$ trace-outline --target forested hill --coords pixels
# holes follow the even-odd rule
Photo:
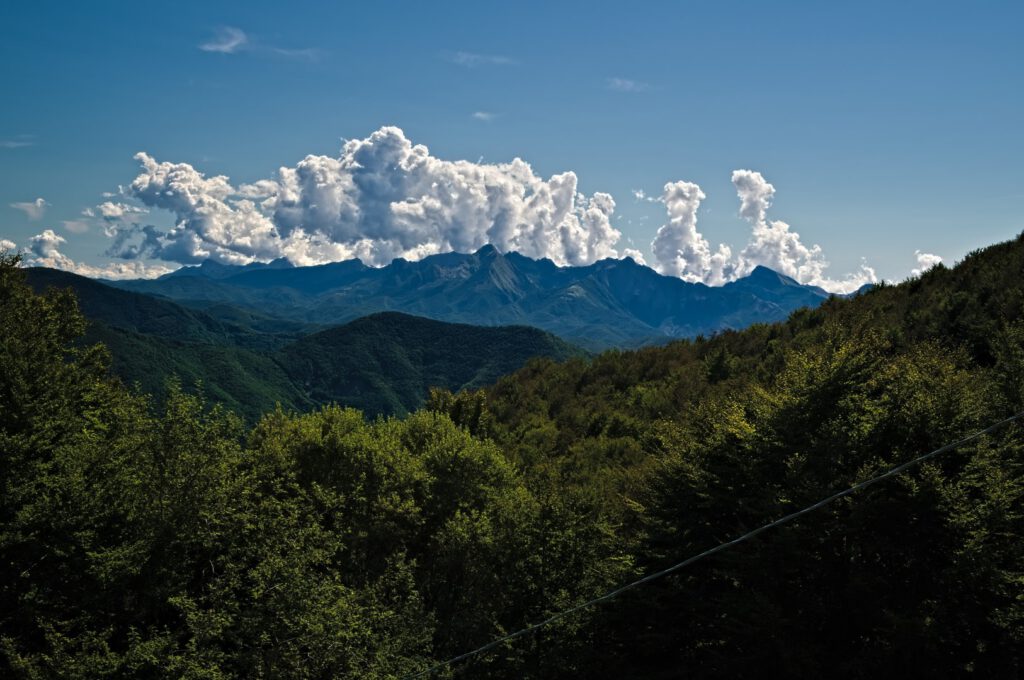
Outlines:
[[[371,315],[344,325],[310,335],[281,349],[273,356],[295,385],[299,386],[313,403],[356,405],[370,414],[405,414],[423,405],[429,387],[447,387],[455,390],[480,388],[521,367],[534,357],[545,357],[555,361],[585,356],[585,352],[549,334],[526,326],[486,327],[445,323],[398,313],[391,312]]]
[[[14,677],[195,677],[400,678],[472,649],[731,539],[1024,409],[1024,237],[971,254],[953,270],[939,266],[900,286],[881,285],[852,300],[833,299],[781,322],[655,348],[531,363],[482,391],[432,392],[426,408],[406,417],[368,421],[359,412],[330,407],[299,416],[275,410],[249,430],[233,417],[173,388],[161,414],[106,375],[102,355],[75,342],[84,325],[67,293],[32,294],[10,257],[0,263],[0,673]],[[1024,429],[1018,422],[685,568],[458,664],[440,677],[562,679],[974,677],[1018,678],[1024,670]]]
[[[409,413],[423,405],[431,386],[451,389],[478,388],[523,366],[533,356],[560,360],[585,354],[581,350],[541,330],[525,327],[476,327],[440,322],[397,313],[378,314],[329,329],[278,319],[220,304],[216,318],[205,311],[188,308],[169,300],[119,289],[74,274],[41,268],[26,269],[27,280],[39,293],[53,287],[73,289],[83,314],[91,321],[85,335],[85,342],[101,342],[111,350],[113,371],[129,385],[138,384],[143,393],[162,394],[167,379],[176,378],[189,392],[198,382],[209,399],[224,404],[253,423],[278,403],[287,409],[303,411],[329,403],[357,407],[369,416]]]
[[[817,309],[796,311],[786,322],[655,348],[602,354],[593,360],[533,364],[476,394],[435,395],[431,403],[479,436],[493,439],[517,465],[569,488],[604,498],[600,505],[616,517],[638,574],[655,571],[1024,409],[1024,235],[971,254],[954,268],[938,266],[900,285],[881,285],[851,300],[832,298]],[[591,653],[583,665],[595,677],[644,678],[699,677],[1019,677],[1024,670],[1024,435],[1019,424],[826,509],[700,565],[602,605],[587,628]]]
[[[1024,237],[971,253],[953,269],[940,265],[900,285],[880,284],[852,299],[832,298],[816,309],[799,309],[784,323],[755,325],[745,330],[626,352],[606,352],[591,362],[579,361],[535,366],[508,377],[486,393],[488,404],[509,427],[518,427],[535,415],[543,414],[544,426],[557,424],[561,441],[579,442],[581,437],[608,434],[599,414],[612,410],[620,417],[636,418],[643,422],[674,417],[711,396],[771,382],[795,352],[824,350],[842,345],[850,352],[867,352],[884,346],[889,354],[900,354],[926,345],[985,372],[1016,370],[1018,345],[1024,332],[1024,241]],[[1011,406],[1020,397],[1011,391],[1022,375],[1013,374],[1004,397]]]

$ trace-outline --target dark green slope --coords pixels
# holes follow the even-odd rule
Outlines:
[[[756,678],[1024,678],[1024,426],[1020,420],[976,438],[963,438],[1024,409],[1024,238],[974,253],[953,269],[938,267],[916,279],[791,314],[788,320],[637,351],[606,352],[592,360],[534,361],[483,391],[431,394],[428,409],[401,419],[366,421],[357,413],[331,407],[306,415],[272,414],[246,435],[231,418],[205,414],[201,402],[173,392],[162,417],[107,380],[99,357],[69,345],[83,327],[68,297],[26,295],[13,262],[0,257],[0,375],[0,666],[1,677],[407,677],[562,611],[574,611],[502,648],[464,659],[445,673],[462,678],[560,680],[583,677],[637,680]],[[304,388],[316,389],[328,368],[382,376],[390,365],[426,376],[435,348],[472,365],[478,329],[440,327],[388,314],[297,342],[280,351],[307,363]],[[819,501],[955,440],[959,445],[832,503]],[[815,509],[732,546],[725,542],[809,506]],[[666,575],[665,568],[721,544],[728,548]],[[656,312],[661,300],[644,295],[632,309]],[[468,366],[448,366],[464,384],[475,375]],[[762,273],[750,286],[790,285]],[[513,293],[525,280],[506,277],[501,290]],[[582,290],[601,299],[600,276]],[[623,592],[621,585],[658,572],[637,588]],[[389,343],[416,338],[416,353]]]
[[[262,414],[272,410],[279,404],[288,409],[306,410],[314,406],[293,383],[272,357],[260,352],[232,346],[181,342],[111,327],[99,322],[92,322],[86,334],[87,342],[101,342],[111,351],[111,370],[127,384],[137,384],[142,394],[163,395],[167,380],[175,378],[188,390],[201,383],[203,393],[212,401],[221,403],[250,422],[255,422]]]
[[[900,285],[879,285],[850,299],[831,298],[816,309],[796,310],[786,321],[633,352],[607,352],[588,362],[534,363],[476,394],[435,395],[431,403],[477,434],[495,441],[518,466],[560,479],[560,490],[603,494],[604,506],[624,516],[620,538],[633,544],[638,574],[653,573],[1024,410],[1024,235],[971,254],[952,269],[940,265]],[[576,677],[654,678],[821,677],[1022,677],[1024,550],[1024,430],[1019,422],[752,540],[596,608]]]
[[[540,420],[560,431],[557,443],[598,439],[629,419],[632,427],[685,413],[709,397],[760,381],[769,382],[780,371],[788,353],[828,345],[839,328],[846,334],[878,335],[898,353],[921,343],[933,343],[947,351],[960,353],[981,370],[1005,369],[1024,355],[1016,345],[1024,340],[1024,236],[974,252],[952,268],[938,265],[920,276],[897,285],[879,284],[848,298],[832,297],[815,309],[799,309],[779,324],[757,324],[741,331],[728,331],[700,341],[676,341],[664,346],[601,354],[592,361],[535,367],[508,375],[486,392],[491,406],[510,429],[509,446]],[[1005,397],[1024,401],[1024,368],[1019,368],[1018,394]],[[645,454],[633,444],[629,446],[638,458]],[[567,451],[551,451],[556,459]],[[769,270],[762,270],[761,276],[768,279]]]
[[[244,347],[255,349],[276,348],[305,333],[306,325],[271,318],[227,304],[212,305],[209,312],[190,308],[176,302],[151,295],[129,291],[71,273],[45,268],[32,267],[26,270],[27,281],[38,293],[50,288],[69,288],[74,291],[83,314],[92,321],[127,331],[182,342]]]
[[[295,384],[315,403],[335,402],[356,406],[368,413],[404,413],[422,406],[430,387],[442,387],[453,391],[484,386],[521,367],[531,358],[541,356],[558,361],[582,354],[580,350],[552,335],[530,327],[484,327],[445,323],[398,313],[379,313],[304,338],[278,352],[275,358]]]
[[[104,343],[111,351],[113,372],[128,384],[138,384],[142,392],[161,396],[168,379],[177,378],[187,390],[199,383],[211,400],[222,403],[251,422],[280,403],[286,409],[303,411],[330,401],[360,409],[369,415],[403,413],[422,407],[431,386],[454,390],[482,387],[521,367],[535,355],[558,360],[582,354],[580,350],[550,334],[530,327],[479,327],[451,324],[398,313],[382,313],[302,338],[311,326],[224,303],[203,303],[203,309],[193,309],[160,297],[120,289],[78,275],[42,268],[28,268],[25,275],[34,289],[71,288],[78,298],[81,309],[90,322],[84,341]],[[189,286],[201,277],[180,275],[171,280]],[[274,271],[255,269],[245,273],[256,278]]]

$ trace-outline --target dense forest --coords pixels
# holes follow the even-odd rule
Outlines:
[[[86,324],[69,290],[31,291],[15,256],[3,255],[0,267],[0,676],[28,678],[173,677],[402,678],[750,530],[1024,409],[1024,237],[974,253],[953,269],[937,266],[917,278],[795,313],[784,322],[651,348],[557,361],[538,359],[480,391],[433,391],[424,409],[401,418],[367,419],[358,411],[330,405],[304,414],[277,408],[248,428],[238,416],[171,381],[157,397],[140,394],[111,377],[109,350],[78,341]],[[1021,424],[1012,425],[683,570],[447,669],[438,678],[1019,677],[1024,669],[1024,466]]]

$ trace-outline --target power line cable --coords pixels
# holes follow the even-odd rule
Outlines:
[[[611,599],[625,592],[684,568],[700,560],[751,539],[768,530],[789,522],[823,507],[838,499],[852,494],[898,474],[911,467],[964,445],[1023,417],[1023,410],[984,429],[892,468],[881,474],[836,493],[811,505],[763,525],[727,542],[718,545],[662,570],[652,573],[593,599],[553,615],[541,621],[494,640],[478,648],[451,658],[419,672],[403,676],[400,680],[411,680],[432,675],[437,671],[488,651],[504,643],[532,633],[572,614]]]

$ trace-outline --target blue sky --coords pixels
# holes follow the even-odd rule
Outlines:
[[[411,143],[426,145],[436,160],[499,163],[522,157],[541,181],[571,170],[588,201],[600,191],[614,196],[615,211],[604,216],[622,236],[613,244],[618,254],[631,247],[655,265],[650,243],[667,219],[665,203],[634,198],[634,189],[659,199],[667,182],[695,182],[706,197],[693,208],[697,229],[712,249],[725,242],[739,258],[757,222],[742,219],[733,170],[756,170],[776,189],[764,224],[784,220],[807,247],[819,244],[836,280],[867,262],[881,278],[902,279],[916,266],[916,249],[954,261],[969,251],[1021,232],[1024,95],[1024,4],[1007,3],[484,3],[435,3],[107,3],[5,3],[0,12],[0,86],[6,97],[0,112],[0,237],[27,248],[32,236],[51,228],[64,258],[101,267],[109,263],[114,221],[97,217],[96,206],[106,201],[146,208],[137,219],[166,233],[176,221],[197,219],[152,198],[115,194],[140,174],[139,151],[161,162],[187,163],[206,176],[228,175],[234,187],[276,177],[279,166],[293,167],[309,154],[338,158],[343,139],[365,139],[383,126],[397,126]],[[170,263],[182,248],[145,251],[143,261]],[[332,237],[367,227],[360,222],[333,226]],[[288,228],[313,229],[296,217]],[[587,204],[571,207],[583,218]]]

